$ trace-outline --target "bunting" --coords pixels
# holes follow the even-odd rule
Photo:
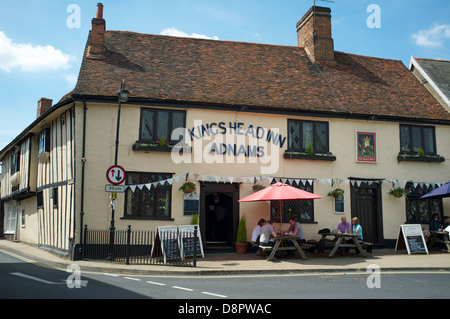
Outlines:
[[[271,184],[277,182],[286,183],[290,185],[300,185],[300,184],[313,186],[314,185],[328,185],[332,187],[340,188],[343,185],[347,186],[350,184],[355,187],[359,187],[363,184],[373,185],[375,183],[379,184],[388,183],[392,185],[392,187],[405,187],[408,182],[412,182],[414,187],[436,188],[441,186],[446,183],[440,182],[418,182],[410,180],[361,180],[332,178],[322,179],[283,178],[264,176],[245,176],[241,177],[229,176],[219,176],[203,175],[192,173],[186,173],[167,179],[144,184],[128,185],[124,185],[124,190],[130,189],[133,193],[137,189],[141,190],[146,189],[151,190],[152,188],[156,188],[160,185],[172,185],[175,183],[183,183],[187,181],[191,181],[225,183],[264,183]]]

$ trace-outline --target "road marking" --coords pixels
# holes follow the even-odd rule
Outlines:
[[[228,298],[228,297],[223,295],[207,292],[202,292],[202,294],[213,296],[221,298]]]
[[[151,284],[161,286],[166,286],[166,284],[156,282],[148,281],[146,282],[149,284]]]
[[[194,289],[187,288],[176,286],[172,286],[172,288],[181,290],[190,291],[194,291]]]
[[[126,279],[136,281],[141,281],[141,279],[130,277],[124,277],[124,279]]]
[[[59,284],[64,284],[62,283],[58,283],[52,282],[39,278],[35,277],[20,273],[11,273],[11,275],[12,275],[28,279],[40,282],[42,283],[54,285]]]

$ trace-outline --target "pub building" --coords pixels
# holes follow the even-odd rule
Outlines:
[[[198,213],[201,237],[206,249],[213,246],[233,247],[240,217],[246,215],[248,238],[260,218],[282,220],[286,230],[289,217],[294,217],[302,224],[305,239],[318,239],[318,229],[335,227],[342,217],[359,217],[366,241],[385,247],[394,247],[401,223],[422,224],[426,229],[431,214],[438,213],[442,217],[449,204],[444,200],[420,200],[419,196],[449,181],[450,114],[427,90],[401,61],[335,51],[331,29],[331,9],[313,6],[297,23],[298,46],[287,46],[187,38],[107,30],[102,4],[98,4],[96,17],[92,22],[76,86],[56,103],[46,97],[39,100],[36,120],[0,151],[2,168],[1,191],[1,209],[4,237],[68,253],[77,258],[84,225],[92,229],[108,229],[112,218],[111,193],[106,192],[106,171],[116,163],[125,170],[124,193],[117,193],[114,208],[115,229],[153,230],[158,227],[190,224],[193,214]],[[321,195],[322,199],[311,201],[290,201],[281,206],[274,202],[237,203],[239,199],[251,194],[255,185],[267,186],[278,181]],[[194,193],[186,194],[179,189],[188,180],[197,187]],[[344,191],[343,197],[337,199],[326,195],[338,188]],[[407,189],[401,198],[389,195],[396,188]],[[130,93],[119,103],[117,92]]]

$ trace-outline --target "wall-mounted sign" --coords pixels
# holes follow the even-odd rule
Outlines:
[[[356,131],[356,148],[357,152],[356,157],[356,161],[362,163],[377,163],[378,158],[377,157],[377,137],[375,132],[370,132]]]

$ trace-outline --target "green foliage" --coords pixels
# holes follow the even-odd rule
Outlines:
[[[246,217],[244,216],[243,215],[240,219],[238,229],[236,241],[238,243],[246,243],[247,241],[247,232],[246,221]]]

